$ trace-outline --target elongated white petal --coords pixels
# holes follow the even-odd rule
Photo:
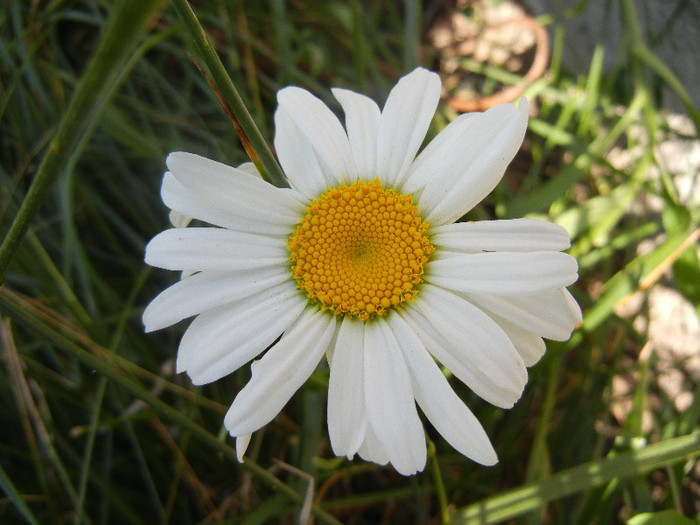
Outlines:
[[[438,75],[425,69],[417,68],[406,76],[402,77],[390,93],[382,112],[379,123],[377,154],[377,172],[382,182],[390,187],[398,186],[404,178],[428,130],[439,101],[441,85]]]
[[[506,335],[496,322],[478,308],[467,301],[445,290],[428,284],[423,284],[415,303],[406,305],[402,318],[408,322],[431,354],[478,395],[487,401],[499,407],[510,408],[521,395],[527,380],[527,372],[522,359]]]
[[[295,225],[304,211],[304,206],[289,192],[284,192],[254,175],[221,163],[189,153],[175,152],[169,155],[166,162],[171,173],[186,187],[207,201],[212,206],[219,209],[229,209],[233,213],[272,223]]]
[[[146,308],[142,315],[146,333],[163,328],[212,308],[235,301],[279,284],[289,279],[289,270],[281,266],[272,266],[234,272],[202,272],[180,281],[161,292]]]
[[[438,170],[441,166],[435,163],[433,159],[441,159],[450,158],[463,147],[461,139],[467,128],[479,120],[479,112],[461,114],[451,122],[431,140],[412,164],[401,186],[401,192],[406,193],[414,193],[422,190],[427,186],[437,177],[444,176]],[[425,206],[419,201],[418,206],[419,212],[426,215],[430,211],[430,207]]]
[[[459,140],[460,147],[450,154],[436,155],[442,147],[426,153],[426,157],[415,161],[421,168],[430,170],[433,175],[423,175],[419,177],[429,181],[420,198],[419,210],[430,224],[436,226],[454,222],[472,208],[493,190],[502,177],[507,166],[520,148],[527,125],[527,103],[524,99],[517,108],[510,104],[496,106],[470,120]]]
[[[364,342],[365,400],[369,422],[394,468],[403,475],[410,475],[424,468],[426,460],[426,449],[424,431],[416,410],[409,373],[400,348],[384,318],[379,317],[366,325]]]
[[[575,319],[577,324],[581,324],[583,320],[582,313],[580,306],[570,292],[566,288],[562,288],[561,292],[564,296],[567,306],[567,308],[571,316]]]
[[[549,222],[532,219],[522,218],[521,219],[468,222],[455,223],[431,228],[431,240],[432,244],[446,250],[467,253],[471,253],[483,251],[562,251],[570,247],[570,239],[566,230],[560,226]]]
[[[170,270],[190,270],[194,271],[215,270],[235,271],[268,266],[287,264],[288,255],[283,241],[266,236],[239,232],[217,228],[175,228],[163,231],[151,240],[146,248],[145,261],[149,265]]]
[[[368,181],[373,180],[376,176],[377,154],[377,136],[381,111],[376,103],[367,97],[345,89],[333,88],[332,92],[343,108],[345,115],[345,123],[351,150],[358,176],[361,180]]]
[[[293,189],[310,198],[315,197],[324,191],[328,185],[335,181],[327,178],[312,146],[308,139],[299,129],[295,123],[281,106],[275,113],[275,133],[274,144],[279,161]]]
[[[161,196],[165,204],[174,211],[186,216],[198,219],[220,227],[245,232],[271,235],[288,236],[293,229],[293,225],[269,222],[263,218],[257,218],[241,215],[226,207],[216,207],[221,203],[215,203],[206,197],[187,188],[174,177],[171,173],[167,172],[164,176],[161,191]]]
[[[330,375],[328,391],[328,427],[331,445],[334,453],[338,456],[346,456],[350,458],[358,451],[364,439],[367,425],[364,396],[364,337],[365,323],[351,316],[345,316],[339,329],[330,367]]]
[[[464,294],[468,299],[482,308],[499,316],[526,330],[533,332],[539,336],[554,340],[563,341],[569,339],[572,331],[581,320],[580,310],[568,291],[563,288],[546,290],[533,294],[502,297],[489,294],[475,293]]]
[[[544,251],[542,252],[491,252],[462,255],[431,261],[426,269],[426,280],[434,284],[450,289],[463,292],[486,293],[497,295],[510,295],[531,294],[572,284],[577,280],[578,265],[575,258],[567,254],[559,252]]]
[[[250,433],[260,428],[272,420],[307,379],[317,366],[334,334],[336,323],[335,317],[314,307],[308,307],[292,327],[260,360],[253,363],[252,370],[252,378],[236,397],[225,417],[224,424],[232,436],[238,436]]]
[[[380,465],[386,465],[390,460],[389,455],[370,425],[367,426],[364,440],[358,451],[358,455],[365,460],[373,462]]]
[[[522,358],[524,363],[528,367],[532,366],[540,360],[546,351],[546,345],[542,338],[536,334],[520,327],[506,320],[495,316],[495,319],[501,328],[506,334]]]
[[[484,429],[474,415],[452,389],[447,380],[418,337],[397,312],[389,317],[388,322],[394,333],[402,350],[410,373],[413,390],[416,400],[427,417],[440,434],[459,452],[481,464],[492,465],[497,462],[497,456]]]
[[[292,86],[280,90],[277,95],[279,105],[291,119],[312,147],[320,163],[327,169],[325,173],[330,186],[348,182],[356,179],[356,172],[351,153],[347,134],[338,119],[322,101],[304,89]]]
[[[255,357],[277,339],[297,318],[307,303],[293,283],[286,282],[281,285],[265,290],[230,304],[206,311],[195,318],[181,339],[176,362],[177,372],[187,372],[194,384],[205,384],[227,375]]]
[[[244,434],[236,438],[235,446],[236,450],[237,460],[241,463],[243,462],[244,456],[250,442],[252,434]]]

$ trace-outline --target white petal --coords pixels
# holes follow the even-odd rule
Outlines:
[[[583,320],[582,316],[582,312],[580,306],[570,292],[566,289],[562,287],[561,291],[564,296],[565,300],[567,304],[567,308],[571,316],[575,319],[577,324],[581,324]]]
[[[191,222],[193,218],[182,214],[182,213],[172,210],[169,214],[169,220],[172,225],[177,228],[186,228]]]
[[[407,476],[424,469],[426,459],[426,449],[424,431],[416,410],[409,374],[399,346],[384,318],[378,317],[366,325],[364,344],[365,392],[368,420],[397,472]]]
[[[171,325],[202,312],[243,298],[279,284],[289,279],[289,271],[285,268],[272,266],[234,272],[202,272],[180,281],[161,292],[146,308],[143,314],[143,320],[146,332],[157,330]]]
[[[420,177],[429,181],[420,198],[420,211],[431,225],[440,225],[454,222],[472,208],[493,190],[502,177],[506,168],[519,149],[525,134],[528,119],[527,103],[524,99],[517,108],[510,104],[496,106],[470,120],[459,140],[460,147],[449,154],[438,151],[442,156],[432,153],[426,158],[420,159],[420,165],[432,174]]]
[[[432,424],[451,445],[462,454],[481,464],[492,465],[497,462],[497,456],[483,427],[464,403],[453,390],[442,372],[417,336],[397,312],[389,317],[388,321],[403,351],[410,372],[414,395],[419,405]]]
[[[333,336],[336,324],[335,317],[315,307],[309,307],[291,328],[260,360],[253,363],[252,370],[252,378],[236,397],[225,417],[224,424],[232,436],[238,436],[250,433],[260,428],[272,420],[308,378],[317,366]]]
[[[292,283],[286,282],[281,285],[263,291],[230,304],[206,311],[195,318],[182,337],[176,362],[177,372],[187,371],[194,384],[205,384],[227,375],[255,357],[276,340],[278,336],[292,324],[308,303]]]
[[[245,453],[251,440],[252,434],[244,434],[236,438],[235,446],[236,450],[237,460],[241,463],[243,462]]]
[[[319,99],[304,89],[293,86],[280,90],[277,95],[279,105],[291,119],[313,148],[319,161],[328,170],[325,174],[331,186],[335,186],[339,182],[347,182],[353,180],[357,177],[346,132],[340,122],[330,109]]]
[[[424,139],[436,110],[440,95],[441,83],[438,75],[423,68],[417,68],[406,76],[402,77],[390,93],[382,112],[379,123],[377,153],[378,157],[377,172],[383,183],[391,187],[400,186]]]
[[[220,228],[206,227],[198,228],[168,229],[155,236],[146,247],[145,262],[152,266],[170,270],[192,270],[196,271],[213,270],[224,270],[235,271],[268,266],[288,264],[288,254],[283,240],[267,236],[238,232]]]
[[[219,209],[229,209],[233,213],[268,222],[292,225],[297,223],[304,210],[304,206],[288,192],[284,192],[256,176],[221,163],[189,153],[175,152],[169,155],[166,161],[171,173],[186,187],[206,200],[212,206]]]
[[[524,329],[546,338],[561,341],[568,340],[572,331],[581,320],[580,309],[566,289],[544,290],[535,294],[501,297],[488,294],[469,293],[464,296],[480,307],[499,316]]]
[[[352,457],[358,450],[364,439],[367,423],[364,398],[364,323],[351,316],[345,316],[339,330],[330,367],[330,375],[328,391],[328,427],[331,445],[334,453],[338,456]]]
[[[469,302],[443,289],[423,283],[414,303],[406,305],[401,317],[408,322],[431,354],[478,395],[490,403],[503,408],[510,408],[520,397],[527,381],[527,373],[524,363],[513,345],[495,321]]]
[[[182,214],[191,217],[222,227],[245,232],[289,236],[293,229],[293,225],[273,223],[268,221],[264,218],[255,218],[234,213],[234,211],[226,207],[217,207],[220,203],[212,201],[207,197],[192,191],[179,182],[170,172],[166,172],[164,176],[161,191],[162,200],[169,208]],[[299,213],[299,221],[303,217],[303,213]]]
[[[546,351],[546,345],[542,338],[532,332],[522,328],[502,318],[496,317],[495,318],[501,328],[506,334],[511,341],[522,358],[527,367],[531,367],[539,361]]]
[[[576,281],[578,266],[575,258],[567,254],[559,252],[544,251],[540,252],[490,252],[471,254],[462,254],[447,258],[430,261],[426,266],[426,280],[434,284],[450,289],[463,292],[486,293],[496,295],[508,295],[531,294],[546,290],[570,285]]]
[[[323,192],[329,184],[333,184],[335,180],[329,181],[325,175],[322,167],[311,144],[283,108],[279,107],[275,113],[275,132],[274,145],[280,163],[290,183],[291,187],[309,198],[314,198]]]
[[[381,111],[376,103],[367,97],[345,89],[333,88],[332,92],[343,108],[345,115],[345,122],[351,151],[359,178],[365,181],[373,180],[376,176],[377,152],[377,136]]]
[[[365,438],[361,446],[358,451],[358,455],[365,460],[373,462],[380,465],[386,465],[389,461],[389,456],[379,439],[371,427],[371,425],[367,425],[366,429]]]
[[[411,194],[420,191],[434,179],[442,176],[441,172],[437,171],[440,167],[438,162],[454,157],[454,151],[459,151],[463,146],[461,138],[467,128],[475,122],[479,122],[479,113],[474,112],[460,115],[451,122],[436,136],[432,139],[412,164],[401,187],[401,193]],[[431,210],[419,201],[418,205],[419,213],[426,214]]]
[[[508,220],[489,220],[474,222],[460,222],[431,228],[431,243],[446,250],[469,253],[484,251],[560,251],[570,248],[570,239],[566,230],[558,225],[544,221],[524,218]]]
[[[238,169],[256,177],[262,179],[262,176],[253,162],[245,162],[236,167]]]

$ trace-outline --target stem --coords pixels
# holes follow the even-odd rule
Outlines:
[[[239,135],[245,147],[247,139],[253,151],[251,158],[263,177],[279,187],[287,186],[286,178],[272,152],[242,100],[218,55],[209,41],[204,30],[192,8],[186,0],[173,0],[172,4],[180,17],[193,41],[197,58],[208,71],[211,79],[222,98],[220,99],[226,110],[230,110],[239,126],[241,131]]]
[[[670,439],[650,445],[640,450],[635,450],[584,464],[562,471],[539,482],[525,485],[469,506],[462,509],[452,517],[452,524],[459,525],[499,522],[539,509],[546,503],[608,483],[612,480],[640,475],[665,465],[683,460],[687,456],[700,454],[700,431],[696,431],[691,434]]]
[[[448,510],[448,504],[441,472],[437,456],[435,444],[430,440],[428,440],[427,447],[427,451],[430,462],[430,467],[434,482],[440,510],[442,523],[444,525],[450,525],[451,522]]]

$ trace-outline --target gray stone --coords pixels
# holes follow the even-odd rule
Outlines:
[[[681,81],[696,107],[700,107],[700,0],[634,0],[642,34],[647,44],[656,55]],[[588,70],[595,47],[600,43],[605,47],[604,65],[607,72],[622,61],[626,62],[625,53],[627,48],[624,39],[619,0],[590,0],[581,14],[567,19],[564,14],[581,0],[524,0],[533,15],[551,14],[563,23],[565,34],[563,57],[564,65],[576,72],[584,73]],[[662,105],[668,109],[682,110],[681,102],[670,89],[664,88],[662,95]]]

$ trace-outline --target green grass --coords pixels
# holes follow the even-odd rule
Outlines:
[[[311,0],[306,2],[198,1],[194,9],[214,48],[208,48],[182,1],[79,1],[28,2],[7,0],[0,5],[0,246],[0,455],[0,523],[144,524],[161,523],[293,523],[312,512],[316,523],[571,523],[664,523],[697,523],[700,385],[690,382],[695,397],[687,410],[679,412],[657,383],[657,357],[642,352],[649,339],[612,310],[634,293],[646,294],[657,282],[681,292],[696,308],[700,301],[697,237],[700,210],[679,199],[672,177],[661,168],[657,179],[646,176],[659,163],[653,145],[673,135],[657,94],[660,83],[678,92],[697,137],[700,120],[678,80],[643,43],[631,2],[622,2],[628,49],[597,49],[586,75],[574,74],[560,66],[561,38],[555,38],[551,71],[526,90],[538,107],[523,148],[503,183],[474,213],[474,218],[541,217],[566,226],[574,239],[571,252],[579,259],[581,278],[572,291],[584,309],[584,324],[567,343],[549,343],[547,355],[533,368],[523,397],[510,412],[486,404],[457,383],[453,384],[486,427],[501,460],[496,467],[481,467],[460,456],[428,426],[431,454],[425,472],[406,479],[388,468],[332,456],[324,420],[328,372],[318,371],[274,421],[252,438],[248,460],[240,466],[221,422],[229,404],[248,379],[248,368],[200,389],[172,371],[182,326],[145,335],[139,318],[145,304],[178,276],[143,264],[144,244],[169,223],[158,193],[166,154],[177,149],[194,152],[234,165],[249,159],[230,121],[192,57],[200,64],[241,122],[269,179],[279,181],[279,167],[266,149],[272,138],[276,90],[291,83],[304,86],[332,104],[330,85],[366,92],[381,104],[395,80],[417,64],[436,67],[419,52],[428,4]],[[610,410],[614,377],[632,379],[631,410],[622,422]],[[512,74],[465,59],[461,65],[498,83],[517,83]],[[614,167],[608,158],[613,147],[639,152],[625,168]],[[650,195],[663,202],[661,214],[634,205]],[[603,54],[618,53],[616,70],[603,73]],[[455,115],[441,104],[433,133]],[[638,247],[649,239],[657,241],[642,255]],[[641,424],[645,410],[651,417],[650,426]]]

